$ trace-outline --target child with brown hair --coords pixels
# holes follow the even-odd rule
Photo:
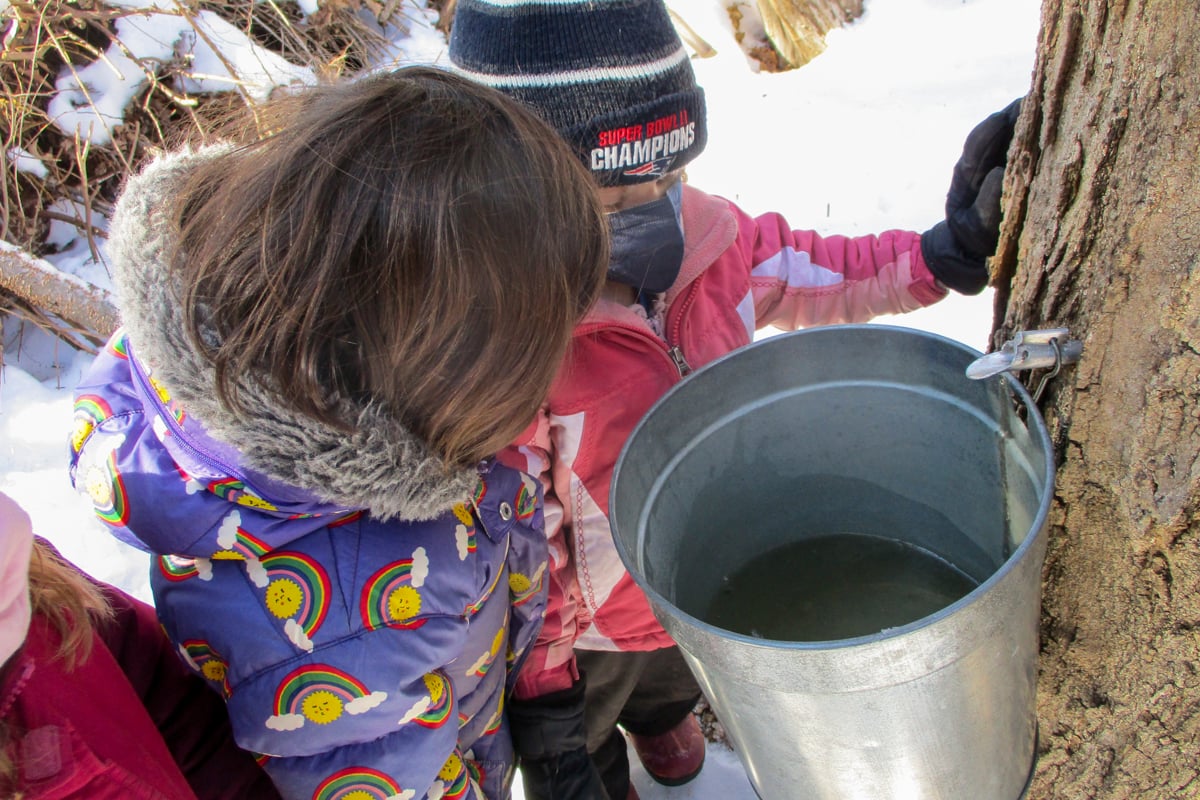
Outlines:
[[[996,247],[1005,156],[1018,103],[974,131],[953,176],[946,218],[924,233],[897,230],[853,238],[794,229],[780,214],[750,215],[733,203],[684,183],[684,169],[706,147],[706,101],[662,0],[551,2],[536,0],[458,0],[448,56],[459,73],[518,98],[552,124],[590,172],[610,219],[612,254],[602,298],[577,328],[570,355],[536,421],[511,450],[511,463],[542,478],[551,551],[550,596],[545,625],[517,685],[511,706],[528,798],[632,798],[625,734],[651,777],[669,786],[688,782],[702,769],[706,744],[692,711],[701,689],[617,555],[609,525],[609,492],[613,469],[628,435],[653,404],[691,371],[751,342],[757,330],[855,322],[934,304],[952,290],[977,294],[987,282],[986,260]]]
[[[286,97],[259,115],[268,137],[167,155],[129,182],[113,219],[110,252],[124,324],[78,387],[72,475],[115,534],[157,554],[151,580],[159,616],[182,657],[226,699],[238,743],[257,754],[285,798],[506,798],[515,766],[504,699],[543,616],[546,549],[538,484],[492,457],[533,417],[568,346],[571,330],[598,293],[607,257],[607,227],[585,171],[545,124],[504,96],[439,69],[408,68]]]

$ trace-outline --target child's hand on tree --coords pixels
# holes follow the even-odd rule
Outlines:
[[[946,218],[921,236],[922,253],[931,272],[947,287],[964,294],[977,294],[985,288],[988,278],[986,260],[995,253],[1001,218],[1000,201],[1008,149],[1020,111],[1021,99],[1017,99],[1004,109],[991,115],[973,129],[965,140],[962,154],[955,166],[946,203]]]

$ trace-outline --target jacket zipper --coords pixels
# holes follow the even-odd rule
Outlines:
[[[667,363],[671,364],[679,376],[683,377],[692,370],[678,346],[670,345],[647,328],[636,326],[621,322],[604,322],[589,328],[585,333],[591,334],[606,330],[623,332],[642,340],[651,342],[655,351],[661,354]],[[580,335],[580,331],[576,331],[576,335]]]
[[[672,360],[681,378],[686,376],[693,370],[687,362],[680,348],[676,345],[669,345],[668,354]]]
[[[639,337],[652,341],[670,361],[680,378],[686,377],[694,370],[686,359],[680,346],[671,342],[678,341],[678,334],[684,313],[694,300],[696,290],[694,281],[688,288],[686,295],[677,307],[677,313],[673,314],[669,308],[667,315],[674,318],[675,324],[669,329],[676,335],[672,336],[665,329],[664,334],[665,340],[654,334],[647,329],[621,322],[609,322],[599,323],[594,330],[609,328],[627,331]]]
[[[686,360],[679,345],[671,342],[678,342],[684,314],[694,300],[696,292],[696,282],[694,281],[688,286],[686,295],[676,307],[673,316],[669,307],[666,315],[673,318],[673,324],[666,324],[664,334],[668,348],[668,352],[681,378],[685,377],[692,372],[692,368]]]

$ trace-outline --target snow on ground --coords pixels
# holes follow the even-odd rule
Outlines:
[[[894,228],[924,230],[939,219],[951,172],[964,138],[974,124],[1028,90],[1034,59],[1039,19],[1039,0],[868,0],[865,16],[848,28],[830,33],[827,51],[801,70],[777,74],[759,73],[734,42],[724,3],[717,0],[672,0],[671,7],[717,51],[715,56],[693,61],[697,76],[707,93],[709,140],[706,151],[688,168],[689,180],[707,191],[734,199],[749,212],[781,211],[795,227],[854,236]],[[31,515],[35,530],[55,543],[66,556],[97,576],[149,601],[147,556],[114,540],[92,515],[90,504],[72,491],[66,475],[66,436],[71,426],[73,388],[89,359],[28,330],[21,334],[11,324],[5,332],[3,377],[0,386],[0,489],[20,502]],[[713,747],[701,777],[686,787],[660,787],[635,765],[634,781],[644,800],[708,799],[751,800],[756,797],[735,755],[725,747]],[[992,321],[992,291],[971,299],[955,295],[929,309],[880,321],[933,331],[984,351]],[[107,286],[108,280],[72,227],[65,225],[54,230],[62,254],[51,259],[59,267]],[[438,33],[421,24],[395,45],[413,58],[444,58]],[[109,68],[90,74],[89,90],[98,97],[126,97],[120,70]],[[150,13],[136,23],[148,42],[160,46],[179,19]],[[257,81],[307,79],[305,72],[265,63],[256,53],[243,54],[263,69],[254,75]],[[104,120],[85,120],[75,111],[62,122],[78,130],[105,131]],[[38,170],[28,154],[14,153],[21,169]],[[120,111],[103,107],[108,123]]]

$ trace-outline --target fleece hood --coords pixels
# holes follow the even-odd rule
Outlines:
[[[295,487],[318,501],[346,508],[367,510],[379,519],[425,520],[434,518],[470,494],[479,479],[475,469],[451,467],[415,435],[373,403],[345,401],[339,409],[339,418],[353,430],[349,434],[291,410],[279,402],[276,393],[243,375],[235,383],[247,412],[234,414],[216,398],[214,368],[193,345],[185,330],[180,290],[168,268],[172,229],[163,213],[181,180],[197,165],[230,149],[226,145],[162,156],[129,181],[113,213],[108,254],[131,356],[171,398],[173,412],[181,409],[193,420],[190,426],[171,430],[173,435],[193,438],[188,444],[194,449],[222,451],[222,462],[234,457],[238,468],[262,474],[265,484]],[[170,417],[165,406],[157,412]]]

